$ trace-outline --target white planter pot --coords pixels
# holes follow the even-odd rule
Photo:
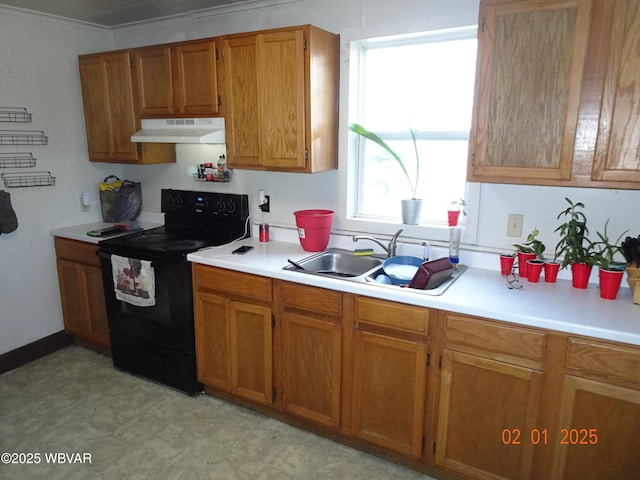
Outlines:
[[[405,199],[401,200],[402,212],[402,220],[403,224],[411,225],[415,225],[419,224],[421,216],[422,199]]]

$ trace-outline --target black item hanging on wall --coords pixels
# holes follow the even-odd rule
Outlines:
[[[10,194],[4,190],[0,190],[0,232],[5,234],[10,233],[16,230],[18,226],[17,217],[12,207],[11,203]]]
[[[111,223],[126,221],[133,221],[141,214],[142,202],[141,184],[138,182],[133,182],[126,180],[122,181],[117,177],[112,175],[108,177],[99,185],[99,189],[102,217],[104,222]]]

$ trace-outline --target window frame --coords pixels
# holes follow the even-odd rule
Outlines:
[[[359,162],[354,160],[358,153],[358,143],[364,140],[347,130],[348,123],[358,122],[359,114],[358,109],[361,102],[358,86],[360,69],[359,52],[360,46],[420,37],[431,37],[437,39],[445,36],[451,39],[468,37],[470,32],[477,32],[477,25],[459,26],[442,25],[437,27],[416,25],[413,32],[401,32],[407,29],[391,26],[372,28],[363,28],[341,33],[343,61],[341,63],[341,95],[340,104],[347,107],[340,110],[339,155],[339,187],[338,212],[344,221],[344,230],[386,235],[391,235],[401,228],[405,229],[402,236],[412,238],[446,242],[448,238],[448,228],[446,222],[446,212],[443,212],[443,223],[412,225],[403,225],[400,217],[395,220],[356,217],[356,200],[360,178],[358,174]],[[467,207],[465,207],[463,244],[477,244],[478,231],[476,222],[480,195],[480,184],[466,182],[465,195]],[[357,92],[354,96],[350,92]]]

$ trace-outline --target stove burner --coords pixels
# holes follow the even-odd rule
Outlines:
[[[194,251],[199,249],[207,245],[207,242],[199,240],[173,240],[165,243],[163,247],[165,251],[173,252]]]
[[[127,240],[132,244],[139,245],[156,244],[174,241],[176,237],[175,235],[166,233],[144,233],[131,237]]]

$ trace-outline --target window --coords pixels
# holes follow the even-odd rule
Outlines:
[[[377,134],[401,156],[411,176],[415,178],[416,162],[410,128],[416,131],[420,169],[416,197],[423,199],[421,224],[446,225],[446,212],[452,201],[465,196],[467,156],[474,87],[476,47],[476,27],[419,34],[379,38],[351,42],[349,96],[350,100],[349,123],[358,123]],[[384,150],[372,142],[350,132],[349,140],[355,147],[349,151],[348,214],[351,218],[381,222],[398,222],[400,218],[400,199],[412,197],[409,185],[398,163]]]

